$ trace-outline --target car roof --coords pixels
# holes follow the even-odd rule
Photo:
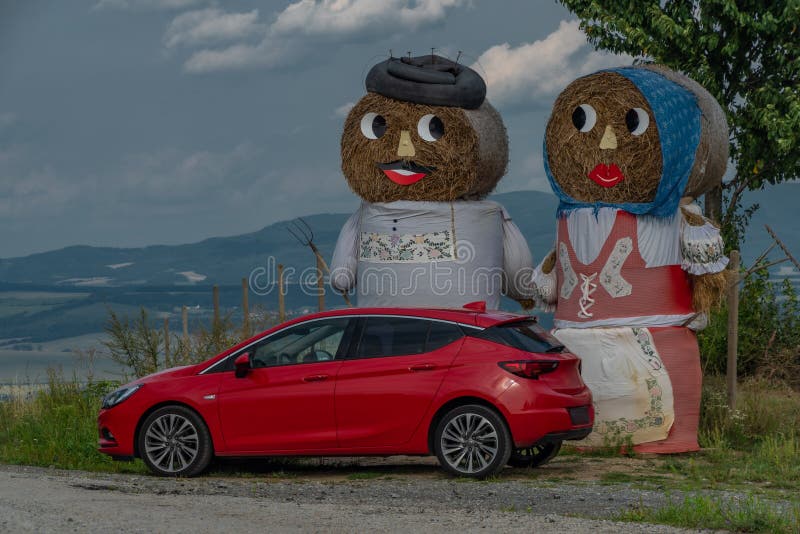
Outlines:
[[[257,334],[233,346],[212,358],[198,365],[206,370],[210,369],[218,362],[229,355],[257,341],[264,336],[293,325],[302,323],[311,320],[332,317],[363,316],[374,315],[392,315],[449,321],[479,328],[486,328],[502,324],[532,319],[531,316],[496,310],[481,311],[467,308],[432,308],[410,307],[399,308],[393,307],[355,307],[329,310],[300,316],[283,322]]]
[[[496,310],[477,311],[473,309],[459,308],[432,308],[410,307],[355,307],[353,308],[344,308],[309,314],[296,319],[291,322],[300,322],[307,320],[328,317],[362,315],[393,315],[450,321],[468,325],[473,325],[480,328],[485,328],[505,323],[523,320],[531,320],[531,316]]]

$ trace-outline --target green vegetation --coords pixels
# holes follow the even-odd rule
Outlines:
[[[119,384],[104,381],[82,385],[74,381],[68,381],[51,371],[48,386],[29,400],[15,399],[10,402],[0,403],[0,462],[96,471],[145,472],[144,464],[139,463],[134,464],[116,463],[106,456],[97,453],[97,432],[96,419],[102,396]]]
[[[758,376],[780,380],[795,386],[800,386],[800,301],[792,284],[786,279],[779,283],[770,280],[768,272],[763,268],[754,272],[744,281],[740,295],[739,314],[739,344],[738,373],[740,377]],[[698,334],[705,375],[725,374],[727,362],[727,308],[723,307],[711,314],[708,327]]]
[[[793,533],[800,531],[800,505],[796,505],[789,510],[781,510],[773,503],[754,497],[743,499],[720,499],[702,495],[686,496],[681,502],[673,502],[663,507],[655,509],[640,507],[618,514],[617,520],[666,524],[686,528],[721,529],[738,532]]]

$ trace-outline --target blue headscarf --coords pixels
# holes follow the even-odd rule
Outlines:
[[[560,200],[558,211],[559,216],[577,208],[588,207],[613,207],[638,215],[647,214],[659,217],[668,217],[675,213],[687,183],[694,161],[701,134],[700,111],[695,97],[691,92],[654,71],[642,68],[624,67],[598,72],[614,72],[627,78],[636,86],[648,103],[653,113],[660,140],[662,156],[662,174],[654,200],[650,202],[616,204],[600,202],[582,202],[571,197],[562,190],[554,178],[548,163],[546,138],[544,144],[544,163],[547,176],[553,190]]]

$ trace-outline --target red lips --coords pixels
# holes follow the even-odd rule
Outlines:
[[[401,169],[382,169],[385,175],[392,181],[400,185],[410,185],[417,182],[425,177],[427,173],[413,172]]]
[[[616,164],[612,163],[609,165],[603,164],[599,164],[587,174],[589,178],[602,187],[612,187],[624,180],[625,177],[619,167]]]

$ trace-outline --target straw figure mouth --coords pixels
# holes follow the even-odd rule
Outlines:
[[[405,186],[413,184],[421,180],[435,170],[435,167],[421,165],[409,160],[399,160],[389,163],[378,163],[377,165],[391,181],[399,185]]]
[[[626,178],[620,168],[614,163],[606,164],[602,163],[597,165],[588,173],[588,177],[593,181],[602,187],[614,187]]]

